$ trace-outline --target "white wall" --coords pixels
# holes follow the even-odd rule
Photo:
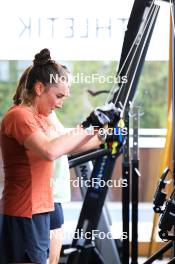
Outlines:
[[[31,1],[21,0],[6,1],[0,0],[0,7],[1,14],[0,19],[0,59],[6,59],[29,60],[33,59],[33,55],[43,48],[48,47],[51,51],[53,57],[59,60],[119,60],[123,41],[124,32],[132,8],[133,0],[109,0],[105,1],[97,0],[44,0],[29,0]],[[168,56],[169,24],[169,12],[168,3],[164,3],[161,9],[151,45],[149,50],[148,59],[155,60],[166,60]],[[97,26],[106,28],[99,28]]]

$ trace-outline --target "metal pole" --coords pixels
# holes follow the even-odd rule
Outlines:
[[[129,151],[129,111],[130,110],[126,109],[125,114],[125,125],[127,129],[128,133],[125,145],[124,146],[123,156],[122,169],[123,180],[126,180],[127,182],[127,187],[123,188],[122,191],[122,209],[123,227],[123,233],[128,235],[126,239],[123,239],[122,248],[122,263],[129,264],[129,217],[129,211],[130,191],[130,170]]]
[[[139,167],[139,163],[138,144],[138,138],[139,118],[139,107],[133,107],[132,109],[133,123],[133,138],[132,157],[131,165],[132,167],[132,177],[131,175],[132,182],[131,187],[132,185],[132,191],[131,195],[132,199],[132,236],[131,255],[131,264],[138,264],[138,204],[139,180],[139,170],[138,172]]]

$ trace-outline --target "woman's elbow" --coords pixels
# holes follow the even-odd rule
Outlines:
[[[46,150],[44,154],[44,158],[50,161],[53,161],[58,158],[62,156],[62,154],[61,153],[49,150]]]

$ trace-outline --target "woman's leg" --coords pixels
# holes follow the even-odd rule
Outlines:
[[[44,213],[40,214],[36,214],[32,216],[32,218],[9,216],[3,216],[3,230],[0,242],[0,248],[1,246],[0,255],[0,264],[15,263],[19,264],[20,263],[29,263],[46,264],[48,249],[49,251],[49,244],[50,222],[50,213]]]
[[[52,230],[50,230],[50,249],[49,260],[49,264],[58,264],[60,256],[61,249],[62,245],[63,233],[63,227],[60,228]]]
[[[62,209],[61,203],[55,203],[55,209],[54,211],[50,213],[50,245],[49,260],[49,264],[58,264],[59,259],[62,245],[63,235],[63,228],[62,226],[64,222],[63,210]]]

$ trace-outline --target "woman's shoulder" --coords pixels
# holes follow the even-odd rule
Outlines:
[[[16,105],[14,106],[13,106],[10,108],[9,109],[5,114],[4,117],[5,118],[9,116],[12,117],[18,116],[31,115],[31,111],[30,111],[29,107],[22,105]]]
[[[33,119],[33,116],[29,108],[29,107],[24,106],[20,105],[16,105],[18,106],[12,106],[5,114],[2,120],[2,125],[5,121],[5,123],[18,121],[24,121],[28,119]]]

